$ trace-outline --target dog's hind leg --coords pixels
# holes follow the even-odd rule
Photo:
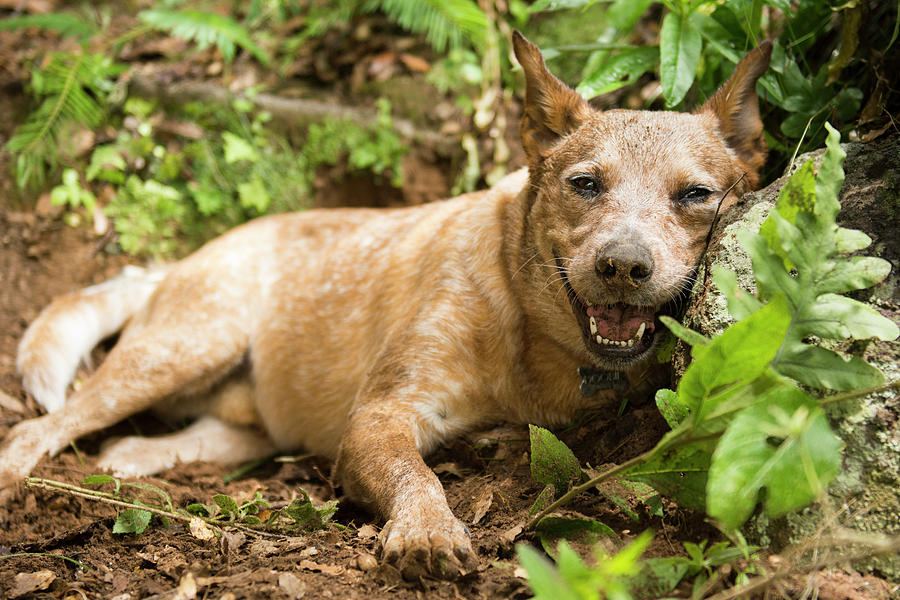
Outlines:
[[[247,349],[248,333],[239,320],[212,316],[211,307],[201,304],[189,308],[152,315],[141,325],[128,331],[92,377],[56,412],[19,423],[10,430],[0,446],[0,489],[9,487],[29,474],[44,454],[55,454],[71,442],[86,434],[109,426],[128,416],[152,407],[163,398],[171,397],[186,389],[202,387],[218,380],[240,363]]]
[[[254,428],[227,423],[213,416],[204,416],[186,428],[172,434],[156,437],[131,436],[118,440],[102,451],[97,463],[98,469],[111,471],[118,476],[140,476],[154,474],[180,463],[203,461],[233,464],[260,459],[275,452],[275,448],[269,438]]]

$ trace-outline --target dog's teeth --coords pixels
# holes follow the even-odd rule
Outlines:
[[[635,341],[636,340],[632,339],[627,342],[627,347],[631,348],[632,347],[634,346]]]
[[[603,337],[599,335],[596,335],[596,339],[597,343],[602,344],[603,344],[606,342],[605,338],[601,338]]]
[[[592,334],[596,335],[598,331],[597,325],[595,317],[591,316],[593,317],[590,317],[590,326],[591,334]]]
[[[646,323],[642,322],[638,329],[634,339],[640,340],[643,335],[645,331],[646,325]]]

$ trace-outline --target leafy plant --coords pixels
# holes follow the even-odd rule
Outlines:
[[[523,567],[528,575],[528,582],[537,600],[598,600],[602,597],[612,600],[629,600],[633,597],[629,589],[629,577],[634,576],[640,568],[639,558],[652,541],[652,533],[644,532],[615,555],[610,556],[599,546],[594,547],[595,560],[593,565],[586,565],[574,550],[564,541],[559,543],[554,566],[532,548],[524,544],[517,544],[516,552]]]
[[[196,42],[200,51],[213,44],[218,48],[226,62],[231,62],[234,58],[237,46],[247,50],[263,65],[267,65],[270,61],[268,54],[253,41],[248,30],[229,17],[215,13],[192,10],[175,11],[160,9],[152,9],[140,12],[138,18],[149,26],[165,31],[183,39]]]
[[[62,184],[53,188],[51,192],[51,201],[53,205],[74,208],[84,207],[88,215],[92,215],[96,204],[96,198],[92,192],[82,187],[79,181],[78,173],[73,169],[65,169],[62,176]]]
[[[58,165],[60,148],[68,147],[63,134],[74,131],[78,126],[92,129],[99,126],[107,112],[108,98],[114,87],[113,79],[123,69],[106,56],[99,54],[78,54],[52,53],[47,57],[45,66],[32,72],[31,91],[39,105],[16,130],[6,145],[6,149],[15,154],[17,163],[17,182],[20,188],[39,185],[44,182],[48,168]]]
[[[871,39],[861,39],[863,6],[858,2],[761,0],[750,2],[743,0],[613,0],[604,13],[606,28],[601,30],[594,43],[559,47],[548,52],[548,57],[567,52],[590,52],[577,90],[588,99],[639,81],[645,74],[658,72],[661,95],[667,108],[680,107],[688,97],[707,98],[727,78],[736,62],[762,39],[773,39],[774,45],[770,71],[761,78],[759,86],[764,99],[778,109],[766,116],[770,146],[782,152],[790,145],[808,149],[820,146],[825,137],[825,119],[848,124],[859,112],[863,95],[860,87],[877,79],[876,71],[844,70],[867,47],[883,53],[889,44],[889,28]],[[652,6],[663,7],[658,46],[636,46],[629,42],[636,24]],[[555,10],[583,10],[596,0],[574,0],[565,2],[536,1],[529,9],[530,13]],[[878,14],[893,10],[884,6]],[[776,167],[784,165],[784,156]]]
[[[483,10],[472,0],[365,0],[362,5],[363,11],[381,10],[405,29],[414,33],[423,33],[437,52],[444,52],[448,47],[459,47],[464,39],[477,48],[483,45],[487,27],[487,18]]]
[[[0,22],[0,30],[14,30],[24,28],[36,28],[56,32],[65,37],[72,37],[81,42],[87,41],[98,33],[98,29],[91,23],[75,15],[68,13],[46,13],[6,18]]]

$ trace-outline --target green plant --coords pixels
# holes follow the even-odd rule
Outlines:
[[[82,187],[79,181],[78,173],[73,169],[70,168],[63,171],[62,180],[62,184],[53,188],[51,192],[51,201],[53,205],[60,206],[67,206],[72,209],[83,207],[89,216],[92,216],[96,205],[96,198],[92,192]]]
[[[45,181],[47,170],[56,167],[59,162],[61,149],[67,148],[66,135],[79,127],[91,129],[98,127],[107,113],[110,95],[114,87],[113,79],[124,69],[106,55],[81,53],[77,54],[51,53],[46,59],[46,65],[33,71],[30,90],[39,105],[16,130],[5,147],[16,156],[16,179],[20,188],[42,185]]]
[[[868,38],[860,37],[865,30],[862,3],[833,0],[801,0],[795,3],[782,0],[637,0],[613,0],[605,11],[605,23],[594,43],[551,48],[548,57],[567,52],[590,52],[577,90],[588,99],[637,82],[646,74],[658,72],[661,95],[667,107],[680,107],[688,97],[708,98],[728,75],[739,58],[766,37],[774,41],[771,68],[759,83],[763,99],[777,109],[765,115],[770,146],[783,154],[775,167],[783,166],[789,146],[810,149],[821,146],[826,134],[825,119],[848,125],[859,112],[865,86],[873,86],[880,75],[873,69],[845,69],[868,48],[883,53],[890,44],[891,27],[872,30]],[[658,46],[635,45],[630,40],[636,25],[653,5],[663,8]],[[530,14],[550,10],[583,10],[596,0],[575,0],[563,3],[546,0],[534,3],[529,9]],[[881,6],[876,12],[887,19],[898,7]]]
[[[436,51],[442,52],[448,47],[459,47],[464,39],[477,48],[483,44],[487,26],[487,16],[474,0],[366,0],[360,4],[363,11],[381,10],[406,30],[416,33],[423,33]]]
[[[574,550],[564,541],[559,543],[554,566],[536,551],[525,544],[517,544],[516,551],[519,559],[528,576],[528,582],[537,600],[599,600],[601,596],[610,600],[628,600],[632,598],[630,578],[637,574],[640,567],[640,557],[652,540],[651,532],[644,532],[612,557],[598,546],[594,546],[594,561],[592,565],[585,564]]]
[[[323,165],[338,165],[345,157],[351,168],[362,171],[367,170],[379,175],[390,173],[390,184],[398,187],[402,184],[403,178],[402,160],[408,148],[394,131],[390,111],[390,103],[385,99],[378,99],[377,104],[377,116],[374,124],[369,127],[362,127],[346,120],[328,119],[310,126],[302,152],[310,172]]]
[[[177,37],[196,42],[200,51],[214,44],[222,54],[225,61],[231,62],[234,58],[237,45],[248,51],[263,65],[267,65],[270,59],[267,53],[253,41],[247,29],[229,17],[215,13],[192,10],[175,11],[159,9],[153,9],[140,12],[138,18],[148,26],[168,32]]]

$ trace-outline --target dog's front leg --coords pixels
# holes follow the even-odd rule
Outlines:
[[[338,476],[348,495],[372,506],[387,520],[381,535],[383,560],[396,565],[407,578],[414,579],[427,573],[442,577],[454,577],[462,567],[469,568],[478,562],[467,529],[453,514],[449,507],[440,481],[423,460],[421,451],[435,433],[430,423],[420,415],[413,404],[385,399],[362,404],[351,415],[340,448],[337,467]]]

